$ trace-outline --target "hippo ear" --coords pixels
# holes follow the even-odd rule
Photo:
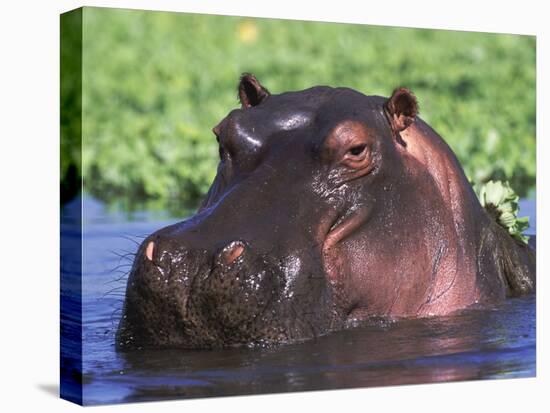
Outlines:
[[[392,95],[386,103],[386,109],[390,117],[393,128],[398,132],[405,130],[409,125],[413,123],[418,113],[418,106],[416,98],[412,92],[405,88],[398,88],[393,91]]]
[[[271,94],[265,87],[263,87],[253,74],[245,73],[241,76],[238,88],[239,99],[242,105],[242,108],[246,108],[253,107],[258,105],[266,98]]]

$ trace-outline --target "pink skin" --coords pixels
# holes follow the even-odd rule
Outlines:
[[[398,317],[444,315],[466,307],[479,301],[480,294],[477,288],[476,255],[475,244],[467,242],[465,235],[473,232],[476,221],[471,218],[471,211],[480,206],[471,190],[459,181],[465,180],[445,143],[420,120],[401,135],[407,144],[406,148],[395,141],[396,148],[411,171],[423,170],[431,175],[433,182],[426,182],[421,174],[418,180],[420,185],[415,189],[426,192],[418,201],[426,204],[424,208],[419,205],[401,205],[399,216],[392,215],[393,219],[388,219],[386,230],[376,232],[376,242],[369,242],[369,234],[373,233],[369,224],[368,210],[356,215],[346,223],[338,227],[327,237],[324,247],[327,273],[336,273],[331,267],[339,264],[338,278],[350,280],[344,288],[356,307],[351,313],[350,318],[362,318],[369,315],[380,315]],[[395,248],[389,249],[385,246],[394,244]],[[441,196],[426,196],[435,193]],[[344,242],[335,247],[344,238]],[[434,208],[437,212],[429,213]]]
[[[445,315],[481,302],[490,302],[504,298],[506,290],[501,268],[494,262],[488,264],[480,258],[484,229],[492,228],[493,223],[481,207],[455,156],[439,135],[421,120],[416,118],[416,102],[413,96],[408,102],[400,102],[402,111],[407,111],[406,105],[414,104],[409,117],[398,113],[387,113],[395,133],[394,150],[402,160],[407,173],[399,190],[407,201],[374,215],[371,208],[363,208],[328,233],[323,243],[323,256],[325,271],[334,289],[334,295],[350,319],[359,319],[371,316],[403,317]],[[345,121],[335,128],[327,142],[333,154],[345,153],[352,146],[362,142],[367,144],[367,154],[363,157],[365,165],[355,162],[342,175],[354,178],[369,174],[377,160],[368,153],[373,132],[363,125]],[[400,97],[411,92],[399,88]],[[496,243],[494,249],[503,248],[502,243]],[[492,273],[492,277],[485,277],[485,273]]]

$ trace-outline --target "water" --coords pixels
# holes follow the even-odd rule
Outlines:
[[[190,351],[141,351],[122,354],[114,351],[114,337],[123,299],[126,272],[131,261],[131,254],[136,248],[135,241],[155,230],[176,220],[166,216],[148,213],[126,215],[107,212],[100,203],[86,198],[83,234],[84,242],[82,293],[83,339],[83,400],[86,405],[168,399],[364,387],[463,380],[532,377],[536,374],[535,296],[511,299],[496,307],[482,310],[469,310],[455,316],[370,325],[335,333],[306,343],[269,348]],[[535,201],[522,201],[522,213],[530,215],[532,227],[529,232],[534,235],[535,221]],[[63,271],[71,271],[76,263],[63,262]],[[64,236],[72,236],[66,230]],[[66,216],[70,215],[70,204]]]

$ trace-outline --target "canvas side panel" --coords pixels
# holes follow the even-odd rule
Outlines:
[[[82,232],[81,162],[82,140],[82,8],[61,15],[60,24],[60,65],[61,71],[60,88],[60,154],[61,167],[60,245],[60,397],[82,405]]]

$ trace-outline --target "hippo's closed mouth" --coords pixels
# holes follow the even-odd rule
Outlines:
[[[117,335],[117,348],[154,347],[204,348],[241,345],[262,345],[305,340],[344,327],[353,318],[388,317],[392,318],[445,315],[476,303],[480,305],[498,302],[508,296],[535,291],[535,251],[518,243],[483,210],[454,154],[437,133],[419,118],[416,97],[406,88],[396,88],[389,98],[364,95],[351,89],[320,86],[301,91],[273,95],[252,75],[244,74],[239,83],[240,109],[233,110],[213,128],[219,147],[220,158],[216,176],[197,214],[185,221],[163,228],[148,237],[140,248],[128,280],[123,313]]]

